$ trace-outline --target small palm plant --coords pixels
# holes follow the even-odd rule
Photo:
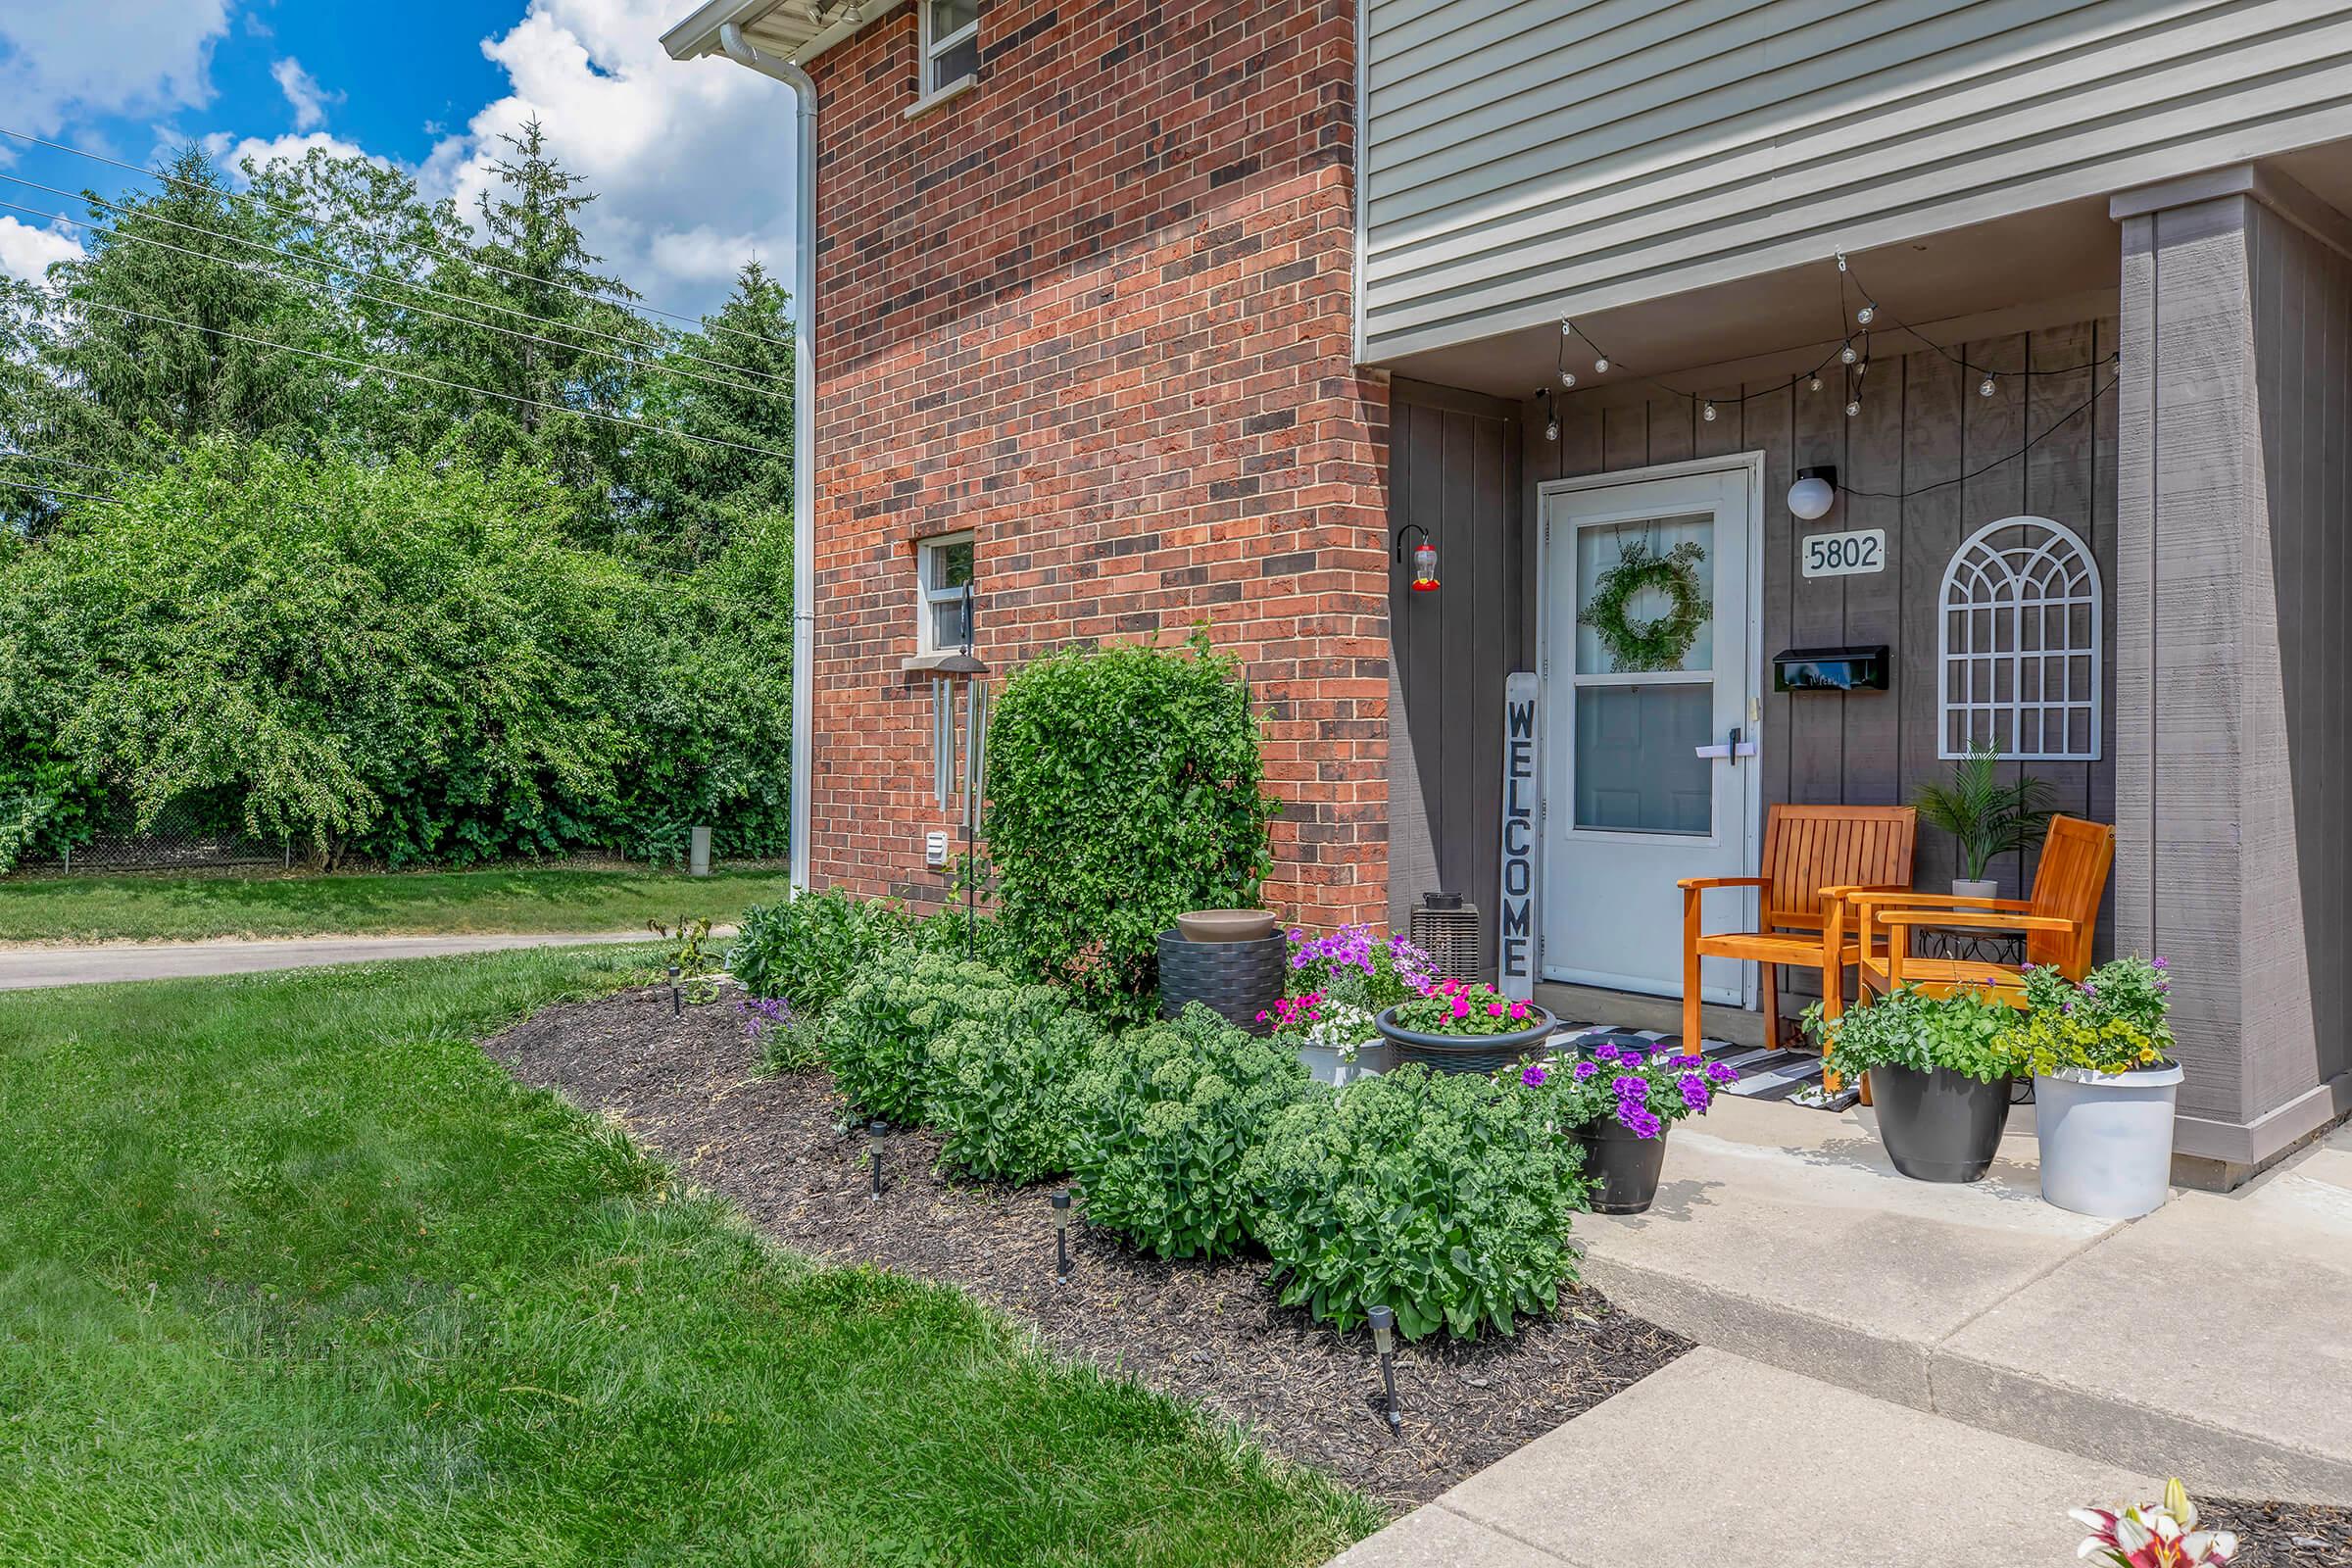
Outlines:
[[[1985,869],[1995,856],[2028,848],[2040,840],[2051,812],[2045,805],[2049,785],[2031,774],[2006,783],[1998,777],[1999,748],[1990,742],[1977,742],[1955,766],[1950,784],[1925,784],[1919,790],[1913,803],[1920,816],[1932,826],[1952,834],[1959,844],[1966,881],[1985,880]]]

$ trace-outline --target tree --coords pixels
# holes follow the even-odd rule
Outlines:
[[[728,301],[705,318],[702,331],[684,335],[664,354],[647,394],[647,413],[705,441],[649,435],[638,441],[630,484],[645,506],[638,530],[669,540],[685,560],[708,559],[757,514],[790,514],[794,396],[794,364],[790,295],[756,260],[740,270]]]

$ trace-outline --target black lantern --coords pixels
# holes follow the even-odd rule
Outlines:
[[[871,1145],[870,1165],[871,1198],[878,1199],[883,1195],[883,1175],[882,1154],[878,1140],[889,1130],[886,1122],[878,1118],[869,1121],[867,1131]]]

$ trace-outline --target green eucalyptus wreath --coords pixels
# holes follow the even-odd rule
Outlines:
[[[1599,576],[1593,595],[1579,617],[1594,629],[1619,671],[1679,670],[1696,635],[1712,613],[1697,577],[1696,565],[1706,558],[1702,546],[1687,540],[1663,555],[1653,555],[1645,541],[1637,539],[1622,546],[1618,562]],[[1672,602],[1667,613],[1646,621],[1632,621],[1625,612],[1635,595],[1645,589],[1657,589]]]

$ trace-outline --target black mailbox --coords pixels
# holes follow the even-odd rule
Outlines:
[[[1888,646],[1873,647],[1792,649],[1774,655],[1774,690],[1781,693],[1837,692],[1888,689]]]

